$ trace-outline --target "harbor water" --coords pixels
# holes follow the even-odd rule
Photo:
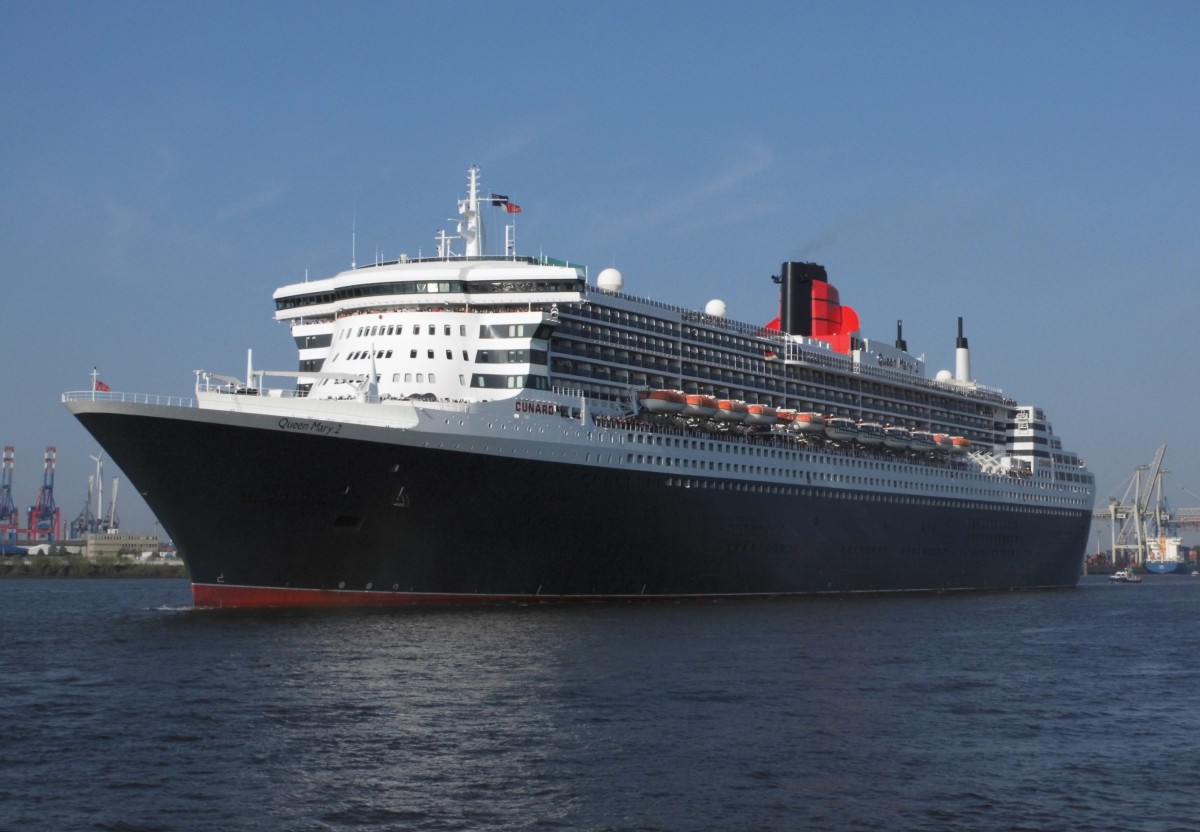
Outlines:
[[[0,580],[0,830],[1122,830],[1200,829],[1200,577],[1149,575],[1141,585],[1118,585],[1090,576],[1075,591],[696,603],[267,612],[194,610],[184,580]]]

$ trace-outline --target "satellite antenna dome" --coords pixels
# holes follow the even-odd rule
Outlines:
[[[726,316],[727,312],[727,307],[724,301],[717,299],[713,299],[708,302],[705,307],[705,314],[711,317],[718,317],[722,318]]]
[[[943,382],[947,382],[952,380],[953,374],[948,370],[943,369],[938,371],[935,377],[937,381]]]
[[[621,292],[623,288],[623,277],[620,271],[614,267],[610,267],[602,270],[597,277],[597,285],[600,289],[611,292]]]

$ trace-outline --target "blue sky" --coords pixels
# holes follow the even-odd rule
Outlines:
[[[823,261],[868,336],[890,340],[900,318],[911,349],[926,354],[930,371],[952,366],[956,316],[965,317],[976,379],[1044,408],[1069,447],[1090,460],[1103,502],[1164,444],[1178,504],[1200,507],[1200,385],[1195,348],[1200,320],[1200,58],[1195,47],[1200,5],[1193,2],[636,3],[0,2],[0,391],[0,443],[17,446],[15,498],[24,509],[37,495],[44,447],[58,446],[57,500],[68,521],[81,509],[95,445],[58,402],[63,390],[85,389],[93,364],[113,390],[187,395],[197,368],[241,374],[250,347],[260,367],[291,369],[297,360],[287,330],[272,321],[271,292],[280,285],[348,267],[353,222],[359,262],[432,251],[472,163],[482,167],[483,184],[520,203],[519,248],[624,272],[627,291],[698,308],[720,296],[736,319],[765,323],[778,311],[771,275],[789,258]],[[150,512],[124,487],[119,508],[128,530],[149,529]]]

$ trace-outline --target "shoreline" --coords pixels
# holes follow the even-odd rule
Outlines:
[[[123,561],[112,558],[91,559],[81,556],[56,556],[43,555],[28,558],[8,557],[0,559],[0,579],[45,578],[189,578],[190,574],[185,564],[181,561],[170,563],[152,563]]]

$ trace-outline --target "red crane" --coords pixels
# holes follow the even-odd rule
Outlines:
[[[28,528],[25,530],[30,540],[55,540],[60,538],[61,524],[60,512],[55,504],[53,494],[54,477],[56,465],[56,448],[51,446],[46,449],[44,465],[44,480],[35,505],[30,508],[28,514]]]

